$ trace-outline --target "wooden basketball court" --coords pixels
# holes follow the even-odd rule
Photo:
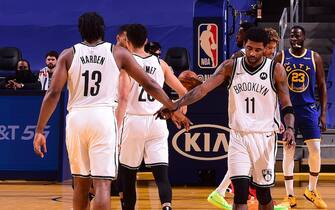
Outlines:
[[[0,184],[0,210],[71,210],[72,196],[72,189],[70,183],[62,184],[57,183],[25,182],[4,182]],[[173,205],[174,209],[190,209],[194,210],[211,209],[218,209],[207,202],[207,195],[215,188],[211,187],[200,187],[180,186],[178,187],[173,187]],[[138,185],[138,193],[137,210],[161,209],[157,190],[153,181],[140,181]],[[335,210],[335,181],[322,181],[319,185],[319,190],[322,196],[327,203],[330,210]],[[301,182],[299,186],[294,189],[298,198],[298,207],[295,209],[304,209],[306,210],[315,209],[313,205],[307,201],[303,196],[303,192],[307,183]],[[281,201],[285,191],[282,183],[278,183],[279,186],[273,188],[273,196],[276,201]],[[118,197],[112,197],[112,209],[121,209],[119,203]],[[227,199],[231,202],[231,195],[229,195]]]

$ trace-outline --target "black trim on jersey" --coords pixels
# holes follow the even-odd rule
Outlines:
[[[145,57],[143,57],[139,55],[133,53],[133,55],[139,57],[143,59],[149,58],[150,57],[154,55],[149,55]]]
[[[114,123],[115,122],[114,124],[115,130],[116,141],[115,142],[114,157],[115,169],[115,177],[117,177],[118,171],[118,165],[119,159],[118,154],[117,150],[118,152],[118,131],[117,122],[115,119]],[[114,117],[115,115],[115,110],[114,112]]]
[[[73,50],[73,56],[76,52],[75,46],[72,46]]]
[[[91,175],[87,175],[77,174],[72,174],[73,177],[77,177],[86,178],[91,178]]]
[[[253,75],[260,71],[264,66],[267,60],[265,57],[262,57],[263,60],[259,67],[254,71],[250,71],[247,67],[245,63],[246,61],[245,62],[246,57],[243,57],[241,62],[242,64],[243,69],[248,73],[251,75]]]
[[[168,166],[168,163],[162,162],[158,163],[145,164],[146,167],[151,167],[164,165],[162,166]]]
[[[266,184],[262,185],[258,184],[253,181],[250,182],[257,187],[265,188],[272,187],[275,185],[275,181],[274,182],[270,184]],[[275,178],[273,179],[275,180]]]
[[[160,58],[156,56],[158,60],[158,63],[161,64],[160,62]]]
[[[227,87],[227,89],[230,89],[232,83],[235,75],[236,68],[237,62],[237,58],[235,58],[233,62],[233,69],[229,83]]]
[[[280,125],[278,121],[277,122],[276,118],[274,118],[274,121],[278,128],[279,129],[280,129]]]
[[[277,150],[278,149],[277,144],[278,139],[278,135],[275,131],[275,144],[274,145],[275,149],[274,152],[275,150],[274,155],[274,160],[276,160]]]
[[[72,174],[73,177],[88,178],[103,179],[111,179],[113,180],[117,177],[109,176],[98,176],[86,175],[76,174]]]
[[[102,44],[106,43],[107,42],[104,41],[100,42],[93,46],[88,45],[83,42],[80,42],[80,44],[90,47],[95,47]]]
[[[128,169],[133,170],[138,170],[140,167],[140,165],[136,167],[133,167],[123,164],[120,162],[120,165]]]
[[[274,92],[277,93],[277,91],[275,87],[274,78],[274,72],[277,62],[274,60],[272,60],[270,66],[270,80],[271,86]]]
[[[109,176],[93,176],[92,174],[91,178],[96,179],[100,179],[115,180],[116,178],[117,177]]]
[[[111,52],[113,55],[113,52],[114,44],[111,44]]]
[[[274,118],[274,121],[278,128],[279,130],[280,128],[280,124],[277,120],[275,116]],[[278,108],[279,109],[278,105],[279,105],[278,101],[278,97],[276,97],[276,110]]]
[[[124,133],[124,128],[125,122],[127,119],[127,115],[125,115],[123,119],[122,126],[120,134],[120,144],[122,144],[122,140],[123,138],[122,137]]]
[[[251,177],[249,176],[239,175],[241,176],[234,176],[230,177],[231,180],[238,179],[251,179]]]

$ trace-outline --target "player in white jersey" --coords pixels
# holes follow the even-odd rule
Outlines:
[[[59,58],[51,85],[46,94],[42,104],[34,139],[34,152],[43,158],[47,150],[46,139],[43,133],[45,126],[56,107],[62,90],[67,81],[69,93],[66,133],[66,141],[70,164],[71,172],[74,178],[73,210],[88,209],[89,205],[88,193],[92,180],[95,190],[95,198],[92,204],[92,209],[99,209],[110,210],[110,180],[116,177],[117,165],[117,131],[114,112],[118,85],[119,69],[123,69],[141,84],[154,97],[172,110],[176,110],[174,114],[174,120],[179,124],[183,124],[188,127],[187,119],[176,107],[157,83],[145,74],[130,53],[122,47],[116,47],[112,48],[110,43],[103,42],[104,32],[104,19],[96,13],[85,13],[79,17],[79,30],[84,41],[71,48],[64,50]]]
[[[231,209],[231,205],[229,205],[227,201],[224,199],[225,195],[226,192],[231,182],[229,177],[229,173],[228,170],[224,178],[218,187],[209,195],[207,200],[212,204],[222,209],[228,210]],[[278,34],[274,29],[270,28],[264,28],[267,33],[269,37],[269,42],[265,47],[263,56],[266,57],[270,59],[272,59],[275,54],[276,50],[276,48],[279,42],[279,38]],[[249,192],[250,195],[249,198],[254,197],[256,197],[256,193],[253,185],[250,185]],[[245,55],[245,48],[244,48],[240,50],[242,56],[238,56],[238,52],[235,53],[237,57],[241,57]],[[282,207],[280,206],[275,206],[275,209]]]
[[[143,158],[147,167],[151,167],[158,188],[162,209],[166,210],[171,209],[172,192],[168,177],[168,136],[169,134],[165,120],[155,119],[154,113],[161,108],[162,104],[145,91],[142,86],[135,81],[124,74],[124,78],[120,80],[121,91],[119,105],[118,109],[126,112],[121,132],[120,171],[120,175],[123,185],[123,191],[124,209],[129,210],[134,210],[136,202],[136,173],[141,164]],[[147,41],[147,30],[142,24],[132,24],[127,26],[127,36],[129,49],[133,54],[136,60],[142,68],[143,72],[145,72],[163,88],[164,81],[182,97],[187,91],[175,76],[172,71],[164,61],[155,56],[145,52],[144,47]]]
[[[278,115],[277,97],[279,97],[283,109],[284,121],[287,129],[283,132],[283,139],[290,145],[294,143],[294,135],[291,128],[294,124],[294,119],[293,110],[289,95],[285,71],[282,65],[273,62],[263,56],[264,48],[268,41],[268,37],[264,29],[256,28],[252,28],[247,31],[245,47],[246,51],[246,56],[232,60],[228,60],[221,64],[213,75],[201,85],[189,92],[177,102],[178,106],[188,105],[201,99],[209,92],[224,82],[229,82],[229,125],[231,129],[228,153],[228,165],[230,176],[235,189],[233,209],[247,209],[248,189],[250,180],[256,187],[256,193],[259,204],[259,209],[274,209],[271,195],[270,188],[274,183],[274,167],[276,147],[275,133],[279,128],[275,120]],[[169,118],[169,111],[162,108],[159,114],[160,117]]]

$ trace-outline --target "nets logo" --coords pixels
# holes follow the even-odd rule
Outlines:
[[[218,28],[217,24],[213,23],[208,23],[204,24],[200,24],[198,27],[198,66],[201,68],[216,68],[218,64]]]
[[[227,138],[229,135],[229,129],[225,127],[219,125],[209,124],[201,124],[197,125],[191,126],[188,133],[184,128],[175,134],[172,140],[172,145],[175,151],[184,156],[191,159],[201,160],[206,161],[210,161],[223,159],[227,157],[228,146],[228,142]]]

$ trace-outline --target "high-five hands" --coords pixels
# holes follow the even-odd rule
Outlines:
[[[158,118],[168,120],[166,119],[171,119],[178,129],[179,129],[182,127],[184,127],[188,132],[190,125],[194,124],[182,113],[182,111],[178,108],[175,110],[170,110],[165,107],[163,107],[155,113],[156,119]]]

